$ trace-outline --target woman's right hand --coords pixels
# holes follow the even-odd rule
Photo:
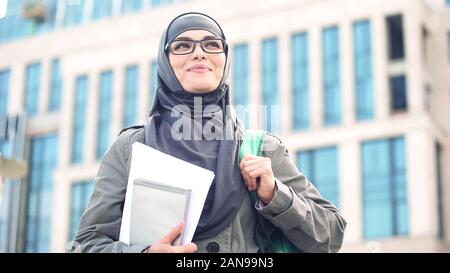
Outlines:
[[[193,243],[190,243],[186,245],[180,246],[171,246],[176,239],[183,231],[185,225],[183,221],[173,229],[165,236],[159,241],[147,249],[146,253],[192,253],[197,251],[197,245]]]

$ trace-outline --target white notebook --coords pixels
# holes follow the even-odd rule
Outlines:
[[[191,242],[198,224],[209,189],[214,177],[214,173],[206,169],[164,153],[141,143],[135,142],[132,146],[132,153],[130,171],[128,179],[120,231],[120,236],[119,240],[129,245],[132,245],[130,238],[131,222],[131,207],[134,200],[134,180],[142,178],[146,180],[161,183],[175,187],[191,190],[190,199],[186,221],[185,232],[181,244],[184,245]],[[145,209],[154,209],[149,202],[144,201]],[[168,233],[180,221],[178,220],[176,224],[165,232],[164,235]]]
[[[133,199],[131,204],[130,227],[130,243],[133,245],[150,245],[160,240],[179,224],[183,220],[186,222],[189,209],[191,190],[175,186],[138,178],[134,180],[133,193]],[[180,245],[183,240],[184,230],[172,245]]]

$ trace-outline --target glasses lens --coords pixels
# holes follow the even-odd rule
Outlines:
[[[193,41],[185,40],[180,40],[176,41],[173,41],[171,44],[170,48],[173,54],[187,54],[193,51],[194,43]]]
[[[212,53],[221,53],[224,51],[224,47],[222,41],[218,39],[212,39],[208,40],[204,40],[200,43],[202,43],[202,47],[205,52]]]

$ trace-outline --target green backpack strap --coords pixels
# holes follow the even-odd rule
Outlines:
[[[246,155],[261,156],[262,152],[262,146],[263,138],[266,133],[265,131],[255,130],[245,130],[243,141],[240,148],[239,159],[242,160],[242,158]]]
[[[302,252],[294,246],[289,240],[285,238],[281,230],[277,228],[262,216],[257,213],[256,239],[261,252],[266,253],[291,253]],[[245,130],[243,141],[240,148],[239,155],[240,161],[246,155],[261,156],[263,147],[263,138],[267,132],[258,130]],[[256,192],[250,192],[253,202],[257,203],[258,199]],[[268,233],[263,230],[272,230]]]

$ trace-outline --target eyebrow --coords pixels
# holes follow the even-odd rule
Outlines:
[[[194,40],[190,37],[181,36],[174,39],[175,40]],[[213,38],[216,39],[220,39],[219,37],[215,36],[205,36],[201,39],[203,40],[204,39],[209,39]]]

